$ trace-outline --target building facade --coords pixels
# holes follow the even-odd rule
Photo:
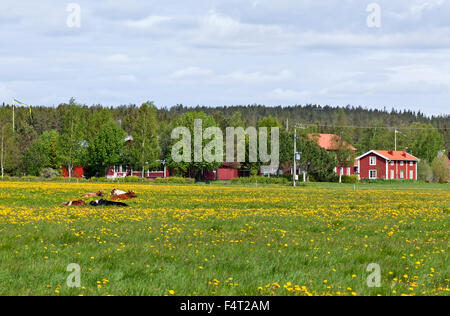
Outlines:
[[[412,155],[407,153],[406,151],[400,151],[372,150],[356,158],[358,166],[359,179],[369,179],[376,180],[374,179],[395,180],[417,180],[417,164],[420,160]]]

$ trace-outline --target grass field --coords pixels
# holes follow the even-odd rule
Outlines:
[[[112,184],[38,183],[0,182],[0,295],[332,295],[449,295],[449,272],[448,243],[450,207],[450,185],[313,185],[299,188],[210,185],[185,186],[122,184],[119,189],[134,189],[139,197],[129,202],[130,208],[60,207],[62,202],[80,198],[83,193],[114,188]],[[81,288],[68,288],[66,267],[72,263],[81,265]],[[370,273],[365,270],[370,263],[380,264],[381,272],[381,287],[369,287],[366,281]]]

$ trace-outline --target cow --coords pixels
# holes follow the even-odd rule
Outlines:
[[[116,195],[111,198],[113,200],[128,200],[132,198],[136,198],[137,196],[136,192],[130,191],[129,192],[124,194]]]
[[[62,204],[62,206],[86,206],[86,202],[83,200],[77,200],[75,201],[70,201]]]
[[[128,193],[127,192],[114,188],[111,192],[112,193],[109,195],[114,196],[120,195]]]
[[[128,205],[124,203],[120,202],[116,202],[110,201],[103,199],[99,200],[91,201],[90,204],[92,206],[98,207],[96,206],[116,206],[127,207]]]
[[[101,190],[96,193],[87,193],[82,196],[83,197],[91,198],[92,197],[100,197],[104,196],[104,191],[103,189]]]

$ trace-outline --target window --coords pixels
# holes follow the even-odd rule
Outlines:
[[[394,160],[393,162],[392,160],[390,163],[391,166],[394,166],[395,164]]]
[[[376,164],[376,157],[375,156],[371,156],[370,159],[370,164],[371,166],[375,166]]]
[[[369,179],[377,179],[377,170],[370,170],[369,173]]]
[[[404,166],[404,161],[401,161],[400,164],[400,166]]]
[[[347,175],[351,175],[351,169],[349,168],[347,168]]]
[[[414,164],[414,162],[412,160],[410,163],[410,166],[413,166]]]
[[[404,171],[402,171],[404,170],[400,171],[400,179],[404,179]]]
[[[391,170],[390,177],[390,179],[395,179],[395,174],[394,170]]]
[[[120,166],[116,165],[115,167],[114,165],[114,171],[115,173],[119,173],[120,171]]]
[[[414,180],[414,174],[413,170],[410,170],[410,177],[409,178],[413,180]]]

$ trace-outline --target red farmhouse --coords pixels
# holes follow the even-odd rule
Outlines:
[[[336,152],[339,148],[340,137],[334,134],[309,134],[308,137],[316,142],[318,146],[330,152]],[[333,169],[338,176],[342,171],[342,175],[350,176],[355,174],[355,167],[343,167],[337,166]],[[349,144],[345,141],[342,141],[343,145],[356,153],[357,149]]]
[[[417,180],[417,164],[420,160],[405,151],[399,151],[373,150],[356,158],[358,164],[359,176],[360,179],[386,179],[384,180],[404,179]]]

